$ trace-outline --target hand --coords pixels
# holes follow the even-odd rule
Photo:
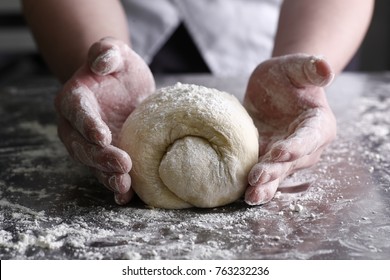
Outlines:
[[[72,158],[90,167],[100,182],[115,193],[115,199],[118,204],[124,204],[130,201],[133,195],[132,189],[130,189],[131,181],[129,174],[132,164],[129,155],[124,151],[116,147],[118,136],[123,123],[140,102],[155,90],[155,85],[153,77],[148,67],[140,57],[123,42],[110,38],[104,38],[90,47],[87,61],[64,86],[56,97],[55,104],[59,117],[58,134]]]
[[[251,170],[248,176],[249,186],[245,194],[245,201],[251,205],[257,205],[265,203],[272,199],[281,181],[287,176],[300,169],[309,167],[317,163],[324,148],[336,137],[336,120],[328,104],[323,87],[329,84],[334,76],[330,67],[324,59],[302,54],[294,54],[270,59],[259,65],[250,77],[244,101],[244,105],[252,117],[259,131],[259,161]]]

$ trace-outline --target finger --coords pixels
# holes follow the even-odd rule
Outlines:
[[[260,184],[253,186],[249,186],[246,191],[245,194],[245,202],[250,205],[258,205],[266,203],[270,201],[274,196],[276,192],[280,182],[279,178],[275,180],[264,184]]]
[[[117,193],[114,197],[117,204],[120,205],[124,205],[130,202],[133,197],[134,197],[134,193],[133,189],[131,189],[127,192],[122,194]]]
[[[132,164],[130,157],[125,151],[111,145],[103,147],[92,144],[87,141],[75,130],[74,130],[66,120],[62,119],[59,124],[58,129],[59,136],[72,158],[90,167],[92,167],[104,172],[111,173],[127,173],[130,171]]]
[[[56,102],[57,108],[61,115],[69,121],[76,130],[90,142],[101,146],[105,146],[110,144],[112,140],[112,137],[110,129],[102,119],[100,114],[98,111],[98,104],[92,92],[86,87],[78,83],[72,87],[61,92]]]
[[[116,193],[121,194],[127,193],[130,189],[131,183],[131,179],[128,173],[107,173],[93,168],[93,172],[96,177],[99,181],[103,185],[110,190],[111,190]]]
[[[325,137],[323,130],[328,131],[324,128],[323,121],[325,117],[322,115],[325,113],[318,109],[308,112],[306,112],[297,119],[295,123],[291,124],[292,130],[291,134],[285,139],[280,140],[274,143],[270,148],[270,150],[267,155],[271,161],[275,161],[282,162],[295,160],[306,155],[312,154],[314,152],[321,146],[328,142],[328,137]]]
[[[320,158],[323,148],[321,148],[313,154],[309,156],[305,156],[291,163],[259,163],[254,166],[248,176],[249,185],[245,193],[245,200],[248,205],[260,205],[269,202],[274,196],[281,182],[289,175],[301,169],[309,167],[316,163]]]
[[[310,128],[302,128],[285,140],[278,141],[268,154],[271,161],[280,162],[288,162],[296,160],[304,156],[309,155],[316,151],[320,146],[321,141],[321,137],[318,131],[314,129]]]
[[[302,114],[297,118],[295,122],[290,125],[288,133],[290,133],[288,137],[272,144],[267,155],[270,160],[280,162],[293,161],[305,156],[311,155],[328,144],[336,138],[336,126],[333,115],[325,110],[319,109],[313,109]]]
[[[250,186],[262,185],[277,179],[282,179],[288,175],[293,163],[291,162],[276,163],[274,162],[264,162],[260,161],[260,162],[253,166],[251,170],[248,175],[248,181]]]
[[[311,167],[318,162],[319,162],[321,155],[325,148],[325,146],[322,146],[312,154],[305,156],[302,157],[293,162],[289,171],[287,175],[289,175],[299,170]]]
[[[126,45],[122,42],[109,37],[107,37],[93,44],[90,49],[88,55],[88,64],[92,72],[98,75],[104,76],[121,70],[124,64],[124,61],[122,53],[122,49],[126,48]]]
[[[333,80],[334,74],[330,66],[323,57],[316,56],[312,56],[301,54],[299,55],[288,55],[282,58],[285,60],[283,64],[283,68],[287,75],[295,86],[300,88],[307,86],[318,86],[322,87],[327,85]]]

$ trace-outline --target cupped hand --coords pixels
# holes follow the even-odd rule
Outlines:
[[[112,38],[104,38],[91,46],[86,63],[65,83],[55,100],[56,109],[59,116],[58,134],[72,158],[91,168],[100,182],[115,193],[115,199],[118,204],[124,204],[131,200],[134,191],[130,188],[131,179],[128,173],[132,165],[129,155],[124,151],[116,147],[122,125],[132,111],[136,108],[138,104],[155,90],[155,85],[153,77],[147,65],[130,47],[123,42]]]
[[[309,167],[318,162],[324,149],[336,136],[336,120],[328,104],[323,86],[329,85],[334,76],[329,65],[323,58],[300,54],[293,54],[270,59],[259,65],[252,74],[249,80],[244,101],[244,105],[254,120],[259,132],[259,161],[251,170],[248,176],[249,185],[245,194],[245,201],[251,205],[263,204],[271,200],[276,192],[279,185],[284,178],[298,170]]]

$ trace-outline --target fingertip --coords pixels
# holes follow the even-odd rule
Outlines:
[[[132,162],[130,157],[125,151],[119,150],[121,151],[121,154],[119,158],[120,163],[121,161],[122,173],[127,174],[129,173],[132,167]]]
[[[110,48],[99,54],[92,62],[90,67],[93,72],[98,75],[102,76],[110,74],[117,71],[120,66],[123,63],[122,59],[119,49],[114,46]]]
[[[261,175],[261,171],[262,172],[259,164],[257,164],[253,166],[248,175],[248,182],[250,186],[254,186],[258,181]]]
[[[104,172],[100,170],[95,168],[91,168],[92,171],[100,183],[110,190],[117,194],[124,194],[130,191],[131,189],[131,179],[129,174],[112,173]]]
[[[278,183],[274,182],[270,182],[274,184],[271,184],[270,183],[263,185],[253,186],[249,186],[246,191],[245,194],[245,202],[249,205],[254,206],[264,204],[270,201],[273,197],[277,189],[272,186],[275,184],[278,185]]]
[[[107,126],[102,124],[98,124],[94,129],[92,129],[89,135],[89,138],[92,142],[93,143],[101,147],[105,147],[110,145],[112,141],[112,135],[110,130]]]
[[[98,75],[102,76],[106,75],[111,74],[118,71],[124,63],[122,53],[124,45],[125,46],[124,42],[118,40],[111,37],[106,37],[96,42],[90,47],[88,55],[88,64],[92,72]]]
[[[319,56],[309,56],[304,66],[304,70],[307,77],[313,84],[313,85],[320,86],[322,87],[327,85],[330,84],[334,77],[334,74],[329,64],[323,57]]]
[[[266,168],[267,167],[263,164],[258,163],[252,168],[248,175],[248,181],[251,186],[253,186],[264,183],[269,182],[267,181],[271,180],[271,175],[267,172]]]
[[[123,194],[118,194],[117,192],[114,196],[115,202],[119,205],[124,205],[129,203],[134,196],[134,192],[131,188],[129,191]]]
[[[123,194],[127,193],[130,189],[131,185],[131,179],[129,175],[130,174],[114,174],[108,178],[108,184],[110,189],[112,189],[119,194]]]
[[[256,192],[256,187],[254,186],[249,186],[246,191],[245,194],[245,199],[244,199],[247,204],[252,206],[259,205],[261,204],[261,200],[258,194],[258,192]]]
[[[132,162],[130,156],[124,151],[116,147],[112,146],[107,146],[99,151],[99,153],[95,155],[95,160],[100,163],[98,167],[103,171],[108,172],[122,174],[126,174],[130,172],[132,166]]]
[[[99,112],[97,102],[92,92],[84,85],[77,82],[63,94],[63,98],[57,101],[57,105],[61,115],[68,120],[71,125],[75,129],[87,140],[91,143],[101,146],[106,146],[110,144],[112,140],[111,132],[107,124],[103,121]]]
[[[94,144],[99,145],[97,146],[104,147],[110,145],[112,141],[112,136],[111,132],[109,128],[103,121],[99,116],[99,118],[91,116],[90,117],[89,115],[84,117],[84,123],[79,125],[81,131],[84,131],[84,134],[87,139]]]

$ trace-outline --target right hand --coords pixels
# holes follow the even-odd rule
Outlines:
[[[105,38],[92,45],[89,51],[87,62],[65,83],[55,100],[56,109],[59,116],[58,134],[72,158],[91,168],[100,182],[115,193],[115,201],[121,205],[129,202],[133,196],[129,174],[132,164],[129,154],[115,146],[123,123],[138,104],[155,90],[155,82],[150,70],[144,61],[125,43],[112,38]]]

